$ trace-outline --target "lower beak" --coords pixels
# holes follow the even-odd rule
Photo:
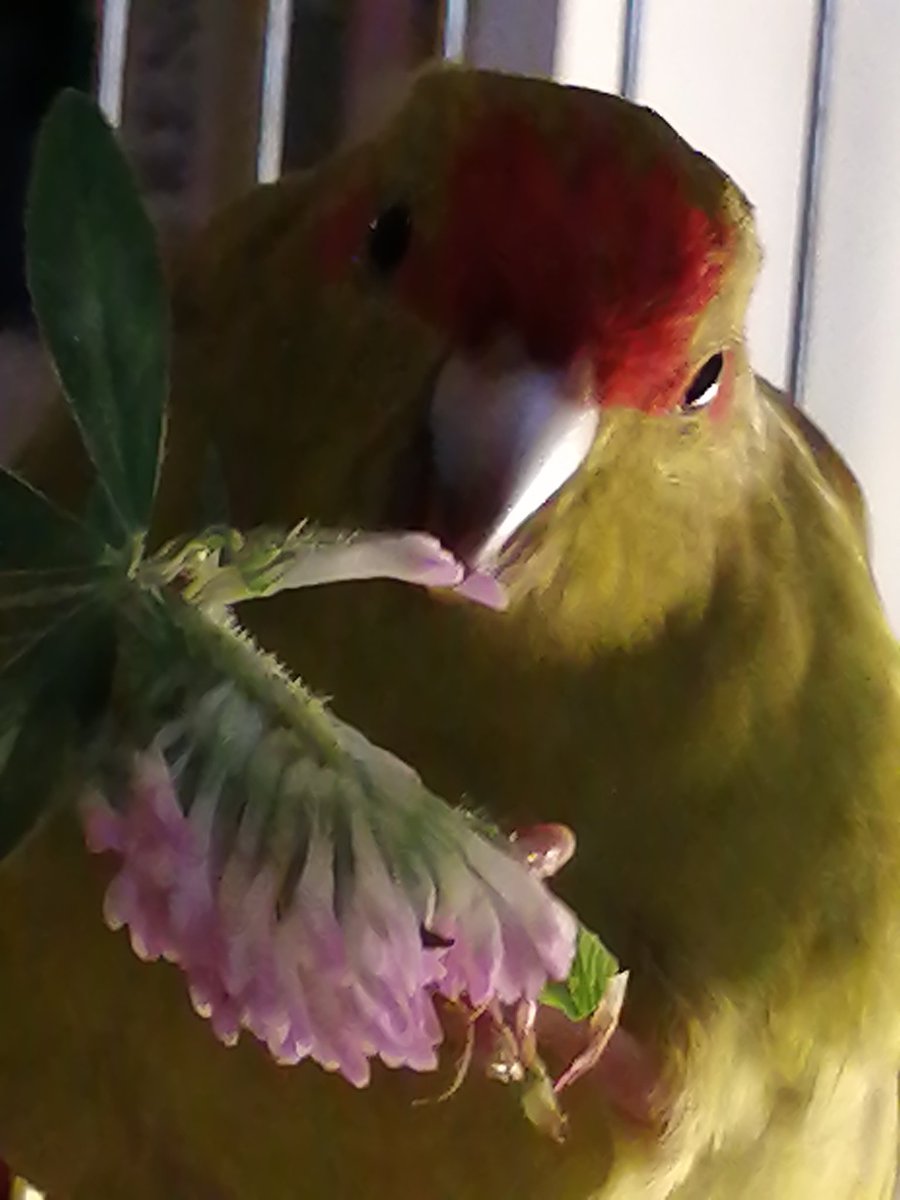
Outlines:
[[[578,366],[568,370],[550,370],[522,361],[497,365],[453,355],[445,364],[437,379],[430,410],[431,469],[428,529],[473,572],[490,572],[504,546],[529,517],[545,504],[581,466],[593,442],[600,422],[589,371]]]

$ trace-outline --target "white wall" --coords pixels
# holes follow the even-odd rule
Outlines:
[[[687,140],[714,159],[742,187],[755,206],[766,263],[750,311],[749,329],[756,368],[780,386],[786,383],[804,155],[809,54],[812,43],[814,0],[675,0],[645,0],[636,98],[661,113]]]
[[[900,70],[900,4],[895,0],[846,0],[837,6],[831,93],[824,160],[806,408],[829,432],[863,480],[873,515],[876,572],[896,629],[900,632]]]
[[[893,464],[900,459],[900,70],[900,4],[895,0],[833,0],[834,21],[812,282],[808,366],[801,403],[838,445],[861,480],[870,504],[877,577],[895,627],[900,633],[900,469]],[[780,386],[788,381],[818,0],[635,0],[640,15],[635,97],[656,109],[690,141],[729,171],[755,204],[767,258],[749,317],[755,366]],[[474,23],[468,51],[475,62],[533,74],[551,73],[566,81],[610,91],[618,88],[626,0],[471,0]],[[530,10],[539,11],[542,37],[552,28],[556,43],[551,53],[531,35]]]

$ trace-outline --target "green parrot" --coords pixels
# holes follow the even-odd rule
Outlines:
[[[308,1063],[278,1067],[251,1038],[224,1049],[192,1012],[175,966],[140,963],[100,919],[109,865],[88,855],[71,807],[63,805],[1,869],[0,1153],[53,1198],[496,1200],[888,1200],[895,1176],[900,1035],[900,658],[868,569],[864,508],[852,476],[819,432],[751,370],[744,319],[759,260],[751,208],[732,182],[653,113],[614,97],[491,73],[445,68],[426,71],[382,132],[309,173],[256,189],[203,233],[176,267],[173,410],[162,483],[159,539],[196,527],[203,504],[200,463],[215,448],[232,519],[239,528],[311,518],[330,526],[429,532],[466,565],[456,589],[415,589],[381,579],[280,596],[241,613],[257,638],[365,734],[415,767],[441,796],[484,805],[507,830],[557,820],[574,830],[578,849],[555,888],[630,971],[619,1029],[595,1066],[565,1090],[569,1134],[561,1146],[532,1127],[476,1062],[450,1099],[428,1104],[454,1074],[452,1037],[436,1078],[380,1068],[362,1091]],[[24,468],[73,504],[86,476],[60,423],[37,440]],[[573,1045],[586,1032],[545,1015],[550,1042]]]

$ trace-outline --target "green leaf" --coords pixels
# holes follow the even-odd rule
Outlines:
[[[49,499],[13,472],[0,468],[0,573],[7,571],[39,571],[44,568],[53,569],[91,567],[100,563],[106,555],[105,544],[79,522],[53,505]]]
[[[47,498],[14,473],[0,469],[0,858],[14,848],[34,825],[52,795],[63,748],[106,705],[114,629],[110,608],[117,580],[125,581],[123,566],[112,561],[108,547],[80,523],[54,506]]]
[[[53,627],[70,612],[105,593],[110,595],[117,579],[125,580],[124,564],[115,562],[108,547],[24,480],[11,472],[0,469],[0,675],[5,680],[15,679],[17,687],[24,687],[35,666],[33,652]]]
[[[163,275],[151,224],[144,211],[133,178],[114,135],[92,100],[81,92],[69,89],[60,92],[41,128],[35,153],[26,218],[26,254],[29,286],[38,320],[86,447],[98,471],[119,531],[119,545],[136,540],[148,527],[158,478],[168,374],[168,314]]]
[[[547,983],[540,997],[540,1002],[559,1009],[573,1022],[588,1019],[597,1009],[611,979],[618,969],[618,962],[605,948],[597,936],[583,926],[579,927],[575,956],[568,977],[564,982]]]
[[[86,731],[107,708],[115,660],[113,624],[103,605],[87,604],[64,614],[31,644],[15,666],[27,666],[27,672],[4,670],[0,677],[0,861],[13,851],[34,827],[54,797],[59,778],[71,750],[84,742]]]
[[[95,480],[88,493],[82,517],[85,526],[107,545],[116,545],[119,539],[119,524],[116,512],[112,508],[108,492],[99,480]]]

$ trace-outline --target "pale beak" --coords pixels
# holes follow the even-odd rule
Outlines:
[[[489,572],[512,535],[573,476],[586,458],[598,430],[599,410],[592,392],[591,374],[586,368],[546,369],[524,361],[487,363],[453,355],[442,368],[433,393],[430,414],[432,466],[430,530],[470,569]]]

